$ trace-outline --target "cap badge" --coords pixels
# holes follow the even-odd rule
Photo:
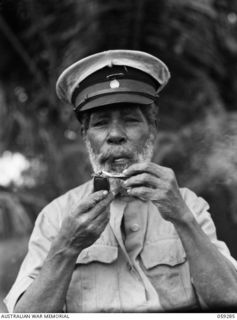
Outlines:
[[[110,87],[111,89],[115,89],[120,87],[120,84],[118,80],[115,79],[110,82]]]

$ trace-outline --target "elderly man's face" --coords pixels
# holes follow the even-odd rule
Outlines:
[[[120,106],[109,106],[93,111],[90,116],[88,129],[84,134],[84,136],[92,165],[94,172],[104,170],[111,172],[121,172],[130,165],[137,162],[150,161],[153,154],[155,135],[155,131],[154,126],[150,125],[140,107],[127,104],[122,107]]]

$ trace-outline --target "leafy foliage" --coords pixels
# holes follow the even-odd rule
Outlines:
[[[144,50],[162,58],[170,67],[172,79],[160,98],[160,120],[159,124],[160,136],[156,161],[174,168],[181,184],[189,186],[208,198],[216,190],[218,196],[220,186],[225,189],[223,200],[230,199],[231,205],[227,208],[229,221],[236,224],[236,201],[234,195],[237,177],[232,173],[236,171],[235,151],[237,146],[235,125],[236,121],[237,57],[237,5],[231,0],[148,0],[125,1],[111,0],[69,0],[55,1],[6,0],[0,2],[0,39],[2,47],[0,66],[0,95],[1,103],[0,114],[2,121],[0,132],[0,151],[7,149],[24,153],[30,159],[37,158],[46,170],[37,176],[37,184],[33,187],[26,187],[17,191],[39,199],[42,205],[72,187],[87,180],[91,170],[87,161],[85,149],[80,138],[79,125],[72,114],[71,107],[58,101],[55,94],[55,81],[62,70],[71,63],[89,54],[102,50],[122,48]],[[217,209],[213,216],[224,214]]]
[[[7,150],[24,154],[31,163],[31,168],[24,173],[25,181],[34,181],[17,188],[13,184],[6,188],[0,187],[0,248],[1,264],[0,281],[2,285],[0,292],[0,299],[6,294],[15,278],[20,263],[26,251],[27,238],[38,213],[46,203],[67,190],[87,180],[90,176],[91,170],[80,134],[80,127],[73,114],[70,106],[59,102],[55,93],[55,81],[62,70],[73,62],[85,56],[102,50],[123,48],[147,51],[165,61],[171,70],[172,79],[160,97],[159,139],[155,156],[155,162],[174,168],[180,185],[189,187],[205,198],[211,204],[211,213],[217,228],[218,237],[226,241],[233,256],[237,257],[236,234],[237,214],[236,190],[237,182],[237,131],[236,127],[237,113],[237,1],[225,0],[132,0],[128,1],[112,0],[37,0],[0,0],[0,40],[1,48],[0,71],[0,154]],[[17,239],[3,239],[18,235]],[[18,239],[22,234],[26,234],[26,238]]]
[[[23,235],[28,233],[32,228],[32,223],[29,218],[24,208],[17,197],[14,197],[13,195],[6,192],[1,192],[0,195],[0,238],[4,238],[8,237],[13,234],[19,235]]]

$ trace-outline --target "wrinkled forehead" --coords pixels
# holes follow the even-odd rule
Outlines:
[[[152,105],[144,106],[145,105],[127,103],[125,104],[121,103],[119,104],[114,104],[110,106],[103,106],[98,108],[85,111],[81,113],[79,120],[82,126],[82,130],[86,132],[89,127],[92,120],[97,119],[103,117],[109,118],[113,118],[119,117],[122,121],[127,116],[135,117],[145,121],[149,126],[149,127],[157,129],[157,124],[158,108],[156,105]]]

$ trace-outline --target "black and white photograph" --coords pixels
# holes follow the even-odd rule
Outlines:
[[[67,317],[71,314],[155,314],[217,314],[216,318],[234,319],[237,311],[237,1],[225,0],[0,0],[0,314],[12,315],[37,314],[56,314]]]

